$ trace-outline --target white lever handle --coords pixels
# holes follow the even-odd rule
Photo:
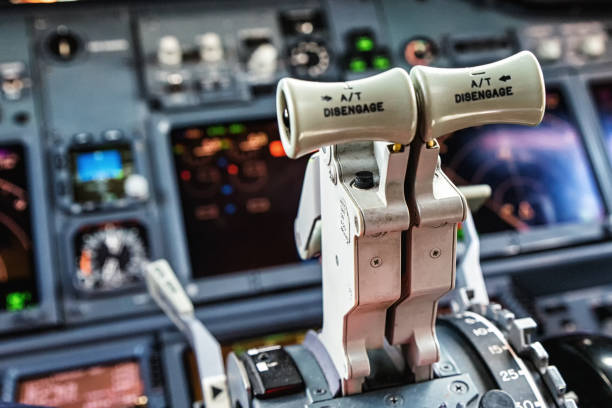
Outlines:
[[[409,75],[402,68],[395,68],[380,74],[356,81],[329,83],[312,82],[286,78],[280,81],[277,90],[277,117],[282,142],[288,156],[294,158],[302,156],[324,146],[362,140],[379,140],[408,145],[413,139],[416,130],[417,112],[415,92]]]
[[[475,67],[456,69],[448,69],[419,66],[412,68],[410,74],[419,98],[419,127],[422,140],[427,142],[454,131],[469,127],[492,123],[507,123],[529,125],[538,125],[543,118],[545,107],[545,88],[541,68],[536,58],[531,52],[523,51],[510,57],[490,64]]]

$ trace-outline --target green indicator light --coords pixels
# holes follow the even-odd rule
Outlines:
[[[229,125],[229,133],[232,134],[240,134],[245,132],[246,130],[246,126],[242,124],[236,123]]]
[[[216,125],[218,126],[212,126],[208,127],[206,131],[208,136],[213,137],[224,136],[227,132],[227,130],[225,126],[221,125]]]
[[[463,229],[460,225],[457,231],[457,238],[459,241],[463,241],[465,238],[465,234]]]
[[[19,311],[25,309],[26,305],[31,299],[31,294],[28,292],[13,292],[6,295],[6,307],[8,311]]]
[[[349,68],[350,70],[354,72],[364,72],[367,68],[367,66],[366,61],[360,58],[354,58],[350,61]]]
[[[365,36],[361,36],[356,39],[355,44],[356,49],[361,52],[368,52],[373,50],[374,46],[374,42],[371,37]]]
[[[184,152],[184,146],[180,145],[176,145],[174,148],[174,153],[177,155],[182,155]]]
[[[373,67],[379,70],[384,70],[389,68],[391,64],[389,58],[385,56],[375,56],[372,61]]]
[[[231,144],[230,140],[226,139],[222,139],[221,142],[221,149],[224,150],[229,150],[231,148]]]

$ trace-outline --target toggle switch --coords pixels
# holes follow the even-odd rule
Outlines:
[[[224,52],[222,42],[220,36],[216,33],[212,32],[208,32],[197,37],[196,39],[199,45],[199,53],[201,61],[208,63],[217,63],[222,61],[224,57]]]
[[[535,126],[541,122],[545,109],[545,88],[541,68],[535,56],[530,51],[523,51],[502,60],[489,64],[469,68],[449,69],[417,66],[412,69],[410,74],[419,98],[419,116],[421,136],[426,143],[439,137],[467,127],[477,126],[493,123],[502,123],[519,124]]]
[[[177,37],[170,35],[162,37],[159,41],[157,55],[158,62],[162,65],[173,66],[179,66],[182,62],[182,49],[179,41]]]
[[[415,92],[410,78],[406,71],[400,68],[396,68],[365,79],[347,82],[321,83],[285,78],[280,81],[277,90],[277,118],[282,142],[288,156],[294,158],[302,156],[324,146],[362,140],[377,140],[408,145],[412,140],[416,131],[417,115],[417,105]]]

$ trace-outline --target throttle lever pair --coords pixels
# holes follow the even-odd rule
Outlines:
[[[529,52],[521,52],[511,57],[491,64],[471,68],[447,69],[416,66],[409,74],[399,67],[366,79],[339,83],[316,83],[292,79],[280,80],[277,91],[277,113],[281,139],[288,157],[297,158],[319,149],[311,158],[308,165],[295,230],[298,249],[303,259],[322,253],[324,318],[319,339],[337,371],[343,395],[361,392],[364,379],[371,373],[367,350],[383,348],[388,343],[403,347],[405,360],[418,382],[432,377],[432,365],[440,356],[434,327],[438,300],[454,286],[457,223],[465,219],[467,208],[465,198],[440,169],[438,137],[468,127],[492,123],[539,124],[544,114],[545,94],[542,72],[536,58]]]

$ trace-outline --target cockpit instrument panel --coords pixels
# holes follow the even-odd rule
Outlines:
[[[0,146],[0,310],[13,311],[22,310],[36,304],[38,295],[35,269],[33,255],[33,245],[31,225],[30,203],[28,189],[27,167],[24,148],[18,144],[5,144]]]
[[[612,160],[612,84],[608,83],[606,84],[597,84],[592,87],[592,91],[594,96],[597,110],[604,133],[604,139],[611,162]]]
[[[117,408],[142,407],[146,406],[147,398],[144,394],[145,387],[141,376],[139,363],[135,361],[123,361],[109,364],[91,366],[72,370],[52,373],[42,376],[24,379],[19,382],[17,390],[17,401],[21,403],[60,407],[66,408],[98,407]],[[105,405],[99,405],[102,400]]]
[[[546,113],[541,125],[531,128],[514,125],[489,125],[458,131],[444,139],[441,146],[443,168],[450,178],[459,185],[474,184],[489,184],[492,188],[492,196],[474,218],[479,233],[490,233],[511,230],[525,232],[534,227],[562,224],[578,224],[601,220],[604,215],[604,207],[601,196],[583,145],[581,136],[561,92],[550,90],[546,98]]]
[[[296,213],[307,158],[299,161],[288,160],[278,137],[276,120],[261,120],[174,129],[171,136],[177,182],[180,192],[185,230],[187,236],[193,277],[197,278],[213,275],[298,262],[298,257],[293,241],[293,220]]]

